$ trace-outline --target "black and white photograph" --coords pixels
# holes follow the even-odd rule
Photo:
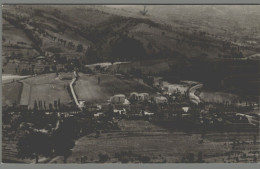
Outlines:
[[[52,164],[121,163],[135,164],[140,163],[260,163],[260,136],[259,132],[260,112],[259,104],[260,94],[260,5],[202,5],[109,4],[10,4],[2,6],[2,149],[2,163]]]

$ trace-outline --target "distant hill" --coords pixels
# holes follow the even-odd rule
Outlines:
[[[258,8],[250,6],[243,8],[235,6],[230,7],[226,6],[168,6],[147,6],[148,11],[146,15],[142,15],[139,11],[143,10],[143,6],[131,6],[79,5],[5,5],[3,8],[3,16],[4,20],[3,29],[3,56],[9,56],[23,51],[23,57],[28,58],[34,57],[39,54],[48,52],[65,56],[83,58],[84,63],[91,63],[103,61],[124,61],[129,60],[173,57],[197,57],[206,56],[210,58],[227,57],[236,57],[249,56],[258,52],[259,39],[254,39],[254,33],[258,31],[259,27],[257,20],[259,13]],[[31,51],[24,52],[25,46],[18,44],[18,40],[26,42]],[[246,45],[246,40],[256,41],[256,45]],[[11,25],[15,30],[10,30],[6,28]]]

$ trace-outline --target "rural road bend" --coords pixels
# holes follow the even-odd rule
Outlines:
[[[195,95],[196,90],[204,86],[202,85],[204,84],[199,83],[198,84],[194,85],[196,86],[190,87],[189,91],[189,95],[190,101],[196,104],[198,104],[202,101],[201,100],[198,96]]]
[[[70,89],[73,96],[73,98],[77,106],[79,107],[79,103],[74,90],[73,86],[74,82],[75,84],[76,78],[72,78],[74,79],[70,82]]]

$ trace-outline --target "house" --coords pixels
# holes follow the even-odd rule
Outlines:
[[[32,65],[34,73],[41,73],[45,71],[48,71],[49,67],[50,66],[46,66],[43,64],[37,63],[34,65]]]
[[[126,110],[123,108],[119,109],[114,109],[113,112],[119,114],[119,115],[126,114]]]
[[[188,88],[186,85],[180,84],[170,84],[166,86],[165,85],[165,89],[169,92],[167,93],[172,93],[170,94],[175,93],[181,92],[179,93],[184,94],[187,92]]]
[[[129,98],[130,98],[137,101],[142,101],[150,99],[149,98],[149,94],[147,93],[141,93],[133,92],[131,93]]]
[[[44,56],[38,56],[36,59],[39,64],[41,64],[45,62],[46,61],[46,57]]]
[[[153,116],[155,114],[150,112],[144,111],[142,111],[139,113],[145,116]]]
[[[94,117],[97,117],[95,118],[102,116],[104,116],[104,113],[100,112],[96,113],[94,113]]]
[[[155,103],[159,104],[162,103],[167,103],[167,101],[168,101],[166,97],[162,96],[158,96],[154,98]]]
[[[87,109],[89,112],[99,111],[103,108],[102,107],[101,105],[89,105],[88,104]]]
[[[110,98],[110,102],[116,104],[121,104],[125,103],[125,100],[126,98],[124,94],[119,94],[115,95]]]
[[[182,107],[182,110],[186,113],[189,111],[189,107]]]
[[[79,107],[81,108],[85,108],[86,106],[86,102],[82,100],[79,100]]]

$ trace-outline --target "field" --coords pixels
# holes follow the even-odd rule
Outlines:
[[[20,97],[22,89],[23,88],[22,83],[18,82],[14,82],[12,83],[3,83],[2,90],[3,94],[2,92],[2,105],[5,106],[5,105],[12,106],[14,102],[18,104],[20,100]]]
[[[44,74],[46,75],[42,75],[30,78],[21,81],[24,83],[24,86],[20,103],[22,105],[29,105],[29,107],[33,108],[35,100],[37,101],[41,100],[46,103],[47,109],[49,104],[53,104],[56,99],[57,102],[59,98],[61,102],[61,103],[66,105],[67,104],[72,101],[67,90],[66,86],[70,81],[67,80],[65,81],[58,79],[55,74]]]
[[[130,151],[134,154],[150,157],[150,162],[181,162],[183,157],[187,157],[190,153],[194,153],[194,160],[198,160],[198,153],[203,151],[203,159],[206,162],[226,162],[234,160],[231,154],[232,148],[232,139],[237,138],[240,142],[240,148],[244,148],[246,150],[239,150],[245,152],[251,148],[254,150],[259,151],[256,144],[252,144],[253,140],[253,133],[241,133],[237,132],[229,133],[206,133],[203,143],[200,142],[201,138],[201,134],[194,134],[182,132],[169,132],[169,131],[154,125],[146,121],[138,120],[123,120],[119,122],[120,131],[112,131],[105,133],[101,133],[97,139],[94,134],[92,134],[78,139],[70,157],[68,159],[67,163],[73,163],[80,162],[79,159],[83,156],[87,157],[87,162],[99,162],[99,153],[107,154],[109,158],[107,162],[120,162],[115,155],[115,153],[126,152]],[[62,163],[63,157],[57,157],[50,161],[52,163]],[[238,145],[236,149],[240,149]],[[137,162],[136,160],[131,162]]]
[[[149,88],[134,80],[130,79],[120,79],[116,77],[113,75],[106,74],[92,75],[80,74],[80,77],[78,81],[76,81],[74,88],[79,100],[84,100],[91,103],[105,102],[107,100],[112,96],[115,94],[128,94],[135,91],[138,92],[147,92],[149,93],[154,92]],[[101,81],[99,85],[98,84],[98,78],[99,76]]]

